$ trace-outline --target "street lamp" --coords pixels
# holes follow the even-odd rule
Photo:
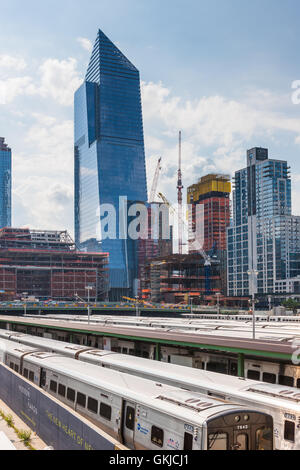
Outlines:
[[[93,286],[89,285],[90,286],[86,286],[85,288],[88,292],[88,324],[90,324],[90,292],[93,288]]]
[[[253,270],[248,271],[249,278],[251,278],[251,282],[252,300],[252,304],[253,324],[253,338],[255,341],[256,337],[256,324],[255,305],[255,282],[254,284],[255,279],[258,275],[259,274],[258,271],[253,269]]]
[[[219,319],[221,311],[220,313],[220,301],[221,293],[219,292],[215,294],[217,298],[217,311],[218,319]]]
[[[193,299],[194,298],[190,297],[190,312],[192,316],[193,314]]]
[[[139,307],[139,297],[137,296],[135,296],[136,302],[136,317],[139,317],[140,316]]]
[[[271,315],[272,305],[272,297],[270,296],[268,297],[269,307],[269,315]]]
[[[24,300],[24,316],[26,316],[27,312],[27,300],[28,292],[24,292],[22,293]]]

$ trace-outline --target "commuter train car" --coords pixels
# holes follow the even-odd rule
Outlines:
[[[19,347],[16,343],[1,339],[0,344],[0,355],[5,363],[15,370],[17,365],[20,374],[53,396],[71,407],[129,448],[140,450],[273,450],[273,419],[269,414],[255,410],[256,408],[227,403],[223,400],[184,390],[119,372],[102,368],[100,373],[98,366],[80,362],[74,359],[43,351],[33,352],[26,346]]]
[[[265,384],[255,381],[233,377],[171,364],[124,355],[108,351],[85,349],[73,356],[81,361],[128,374],[193,391],[203,393],[209,396],[214,396],[231,402],[238,403],[248,406],[253,406],[262,411],[267,410],[272,416],[274,420],[274,440],[276,449],[300,450],[300,392],[293,388],[270,384]],[[34,348],[46,351],[64,354],[64,347],[68,357],[73,345],[43,338],[34,337],[27,335],[19,335],[18,338],[27,341],[29,352]],[[0,335],[4,335],[1,329]],[[12,341],[15,336],[11,336]]]
[[[10,339],[25,344],[37,346],[42,349],[59,353],[75,358],[82,352],[92,349],[105,349],[124,354],[143,357],[149,359],[155,359],[155,346],[151,345],[143,344],[140,350],[136,350],[133,342],[117,339],[91,337],[88,342],[83,338],[78,342],[87,344],[76,344],[72,345],[66,341],[63,342],[6,330],[0,330],[0,337]],[[194,351],[169,345],[171,346],[161,346],[161,361],[173,364],[185,366],[224,374],[228,375],[237,376],[238,368],[238,363],[235,356],[227,355],[220,355],[213,352],[204,352],[200,350]],[[245,358],[245,377],[262,382],[300,388],[300,365],[277,363],[266,360],[258,360]],[[279,343],[290,341],[289,336],[286,337],[281,324],[281,334],[278,338]],[[66,340],[67,336],[58,338],[61,340]],[[269,333],[266,333],[266,339],[270,339]],[[227,330],[225,335],[228,335]]]

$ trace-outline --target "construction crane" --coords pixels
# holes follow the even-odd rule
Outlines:
[[[158,184],[159,176],[160,172],[162,168],[161,165],[162,157],[160,157],[158,161],[157,167],[155,173],[152,185],[149,201],[150,204],[154,202],[155,202],[155,198]]]
[[[205,287],[206,295],[210,295],[211,293],[211,257],[205,252],[200,244],[196,239],[194,242],[195,251],[196,250],[200,253],[203,258],[205,262],[204,264],[205,270]],[[161,193],[157,194],[161,200],[168,206],[170,211],[175,215],[176,215],[176,211],[171,205],[166,197]],[[187,230],[188,232],[188,226],[186,222],[182,218],[182,224]]]
[[[181,170],[182,164],[182,134],[180,130],[179,135],[179,157],[178,178],[177,186],[178,196],[178,232],[179,250],[179,254],[183,254],[183,226],[182,205],[182,199],[183,201],[182,192],[183,188],[182,179],[182,168]]]

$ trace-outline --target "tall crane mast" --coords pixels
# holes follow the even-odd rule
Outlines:
[[[161,165],[162,157],[160,157],[158,161],[152,185],[151,193],[150,194],[149,203],[153,203],[155,200],[158,183],[159,177],[160,172],[162,168]]]
[[[178,197],[178,236],[179,250],[179,254],[183,254],[183,213],[182,215],[183,209],[182,204],[183,200],[182,193],[183,188],[182,179],[182,133],[180,130],[179,135],[179,158],[178,179],[177,185]]]

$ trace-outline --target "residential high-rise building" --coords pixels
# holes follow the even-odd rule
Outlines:
[[[137,276],[136,256],[130,255],[133,244],[126,238],[128,222],[127,216],[128,202],[147,201],[147,193],[143,125],[139,71],[109,39],[99,30],[90,61],[84,83],[75,94],[75,239],[78,246],[89,251],[101,251],[109,253],[110,298],[118,300],[124,295],[130,295]],[[114,233],[107,234],[107,225],[103,220],[111,207],[114,209],[115,229]]]
[[[0,228],[7,227],[11,227],[11,211],[12,171],[12,162],[11,149],[7,145],[4,138],[0,137]]]
[[[300,263],[300,218],[292,215],[291,190],[291,179],[287,161],[269,159],[268,150],[261,148],[253,148],[247,152],[247,168],[237,171],[235,175],[235,187],[233,193],[233,224],[228,230],[228,296],[244,296],[256,294],[266,294],[292,292],[299,285]]]
[[[204,232],[199,231],[203,237],[203,247],[204,251],[208,252],[214,249],[214,251],[222,250],[226,250],[226,230],[230,223],[230,202],[231,186],[230,177],[226,175],[221,175],[211,174],[201,178],[198,182],[188,188],[187,197],[188,204],[192,206],[192,212],[190,215],[190,232],[189,237],[192,242],[195,238],[196,220],[201,220],[201,217],[197,218],[198,212],[202,206],[203,214]],[[191,245],[188,250],[193,253],[193,248]]]

